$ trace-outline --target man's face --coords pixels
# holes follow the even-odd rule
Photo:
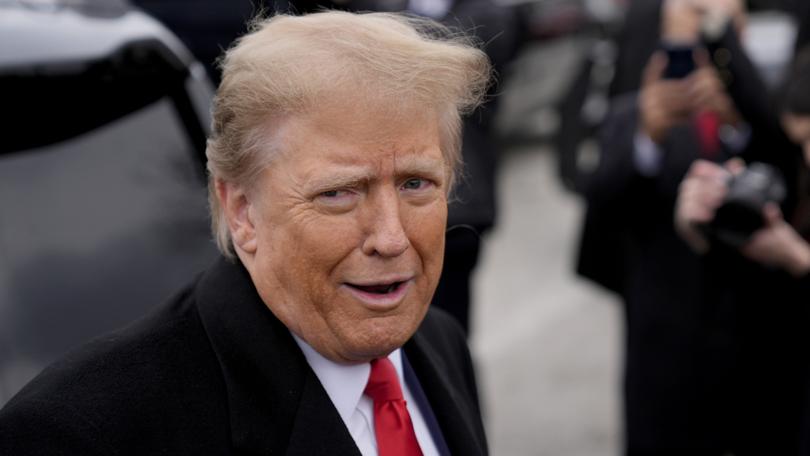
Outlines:
[[[702,21],[708,16],[718,16],[728,17],[732,19],[739,36],[744,29],[747,21],[747,16],[745,4],[742,0],[664,0],[662,10],[661,30],[663,39],[675,43],[694,43],[698,41],[701,33]]]
[[[662,7],[661,36],[663,40],[673,43],[687,44],[692,44],[697,41],[700,32],[701,10],[695,6],[693,0],[665,0]]]
[[[790,139],[795,143],[801,146],[803,150],[805,162],[808,167],[810,167],[810,115],[800,115],[787,113],[782,118],[782,123],[785,130]]]
[[[386,354],[406,343],[423,319],[441,273],[447,212],[448,166],[441,151],[437,116],[420,112],[415,115],[392,117],[384,108],[368,110],[333,107],[321,109],[318,113],[288,118],[275,124],[273,138],[282,151],[260,178],[255,190],[248,192],[247,215],[254,229],[255,252],[239,252],[264,302],[285,325],[324,356],[340,363],[364,362]]]

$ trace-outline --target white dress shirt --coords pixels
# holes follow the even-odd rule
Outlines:
[[[374,424],[373,400],[363,394],[370,374],[370,363],[356,365],[342,365],[325,358],[299,337],[293,334],[296,341],[303,352],[308,363],[315,373],[335,407],[363,456],[378,456]],[[424,456],[438,456],[438,451],[422,414],[415,402],[403,376],[401,350],[397,349],[388,356],[397,371],[405,402],[413,424],[417,440]]]

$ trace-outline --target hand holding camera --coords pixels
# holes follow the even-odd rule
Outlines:
[[[795,276],[800,277],[810,272],[810,246],[796,231],[792,226],[785,221],[778,206],[774,204],[770,204],[765,207],[764,215],[765,219],[765,226],[753,234],[748,243],[741,248],[741,252],[747,257],[761,264],[786,270]]]
[[[723,166],[704,160],[696,160],[680,185],[675,211],[675,227],[680,236],[698,253],[706,253],[709,248],[709,241],[704,230],[699,227],[708,225],[715,217],[717,209],[722,205],[729,191],[728,183],[734,174],[741,173],[745,166],[740,159],[732,159]]]
[[[696,160],[680,187],[675,216],[676,230],[697,253],[704,253],[716,242],[739,249],[741,253],[753,260],[765,265],[782,268],[796,275],[801,275],[810,271],[810,247],[783,218],[779,206],[786,193],[783,179],[776,169],[763,163],[754,163],[747,167],[738,159],[732,159],[723,166],[704,160]]]

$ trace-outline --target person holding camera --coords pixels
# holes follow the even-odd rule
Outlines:
[[[635,1],[628,14],[610,113],[601,130],[601,161],[586,190],[588,204],[578,266],[579,273],[620,294],[625,303],[624,439],[626,455],[670,455],[781,454],[784,433],[777,428],[782,418],[763,415],[758,420],[772,419],[774,425],[756,432],[746,432],[756,421],[738,423],[739,408],[749,406],[756,410],[770,410],[758,404],[761,394],[740,394],[750,383],[737,381],[735,368],[740,344],[756,343],[736,333],[734,307],[722,294],[726,289],[712,281],[709,271],[719,266],[708,264],[677,235],[672,218],[681,182],[694,162],[719,164],[734,156],[772,162],[782,169],[779,157],[769,155],[773,134],[770,115],[764,115],[767,91],[738,41],[747,19],[742,1],[663,0],[658,2]],[[771,442],[771,451],[760,451],[765,442]],[[647,28],[656,23],[654,33]]]
[[[764,211],[765,227],[753,235],[750,241],[741,251],[747,257],[761,264],[781,269],[804,281],[805,287],[810,295],[810,289],[807,285],[810,279],[810,202],[810,45],[806,45],[799,52],[783,97],[784,105],[781,120],[784,130],[791,141],[801,148],[801,160],[799,160],[799,188],[798,203],[790,223],[786,221],[778,207],[774,205],[767,206]]]
[[[766,196],[779,176],[762,174],[762,163],[747,164],[736,158],[722,165],[701,160],[694,163],[681,186],[675,212],[675,225],[678,232],[707,265],[708,297],[723,304],[730,316],[727,335],[734,340],[731,356],[731,380],[727,386],[734,396],[735,426],[744,442],[762,434],[781,437],[768,442],[760,442],[754,447],[769,454],[810,454],[810,436],[805,435],[805,449],[799,450],[801,432],[810,433],[810,406],[803,403],[810,387],[810,342],[806,329],[810,323],[810,173],[810,50],[806,46],[798,55],[784,92],[780,120],[786,136],[794,143],[792,148],[773,148],[769,153],[792,157],[794,166],[781,172],[795,175],[798,184],[779,205],[779,199]],[[759,219],[757,228],[746,222]],[[736,233],[731,237],[719,235],[727,232]]]
[[[679,233],[695,252],[703,254],[710,250],[710,243],[705,232],[702,228],[714,222],[717,211],[726,201],[731,187],[729,183],[746,172],[746,164],[738,159],[732,159],[724,165],[717,164],[703,160],[695,161],[682,185],[676,210],[676,227]],[[803,278],[810,273],[810,245],[792,224],[786,221],[779,205],[774,202],[768,202],[761,208],[762,228],[750,234],[744,245],[739,248],[739,253],[751,260],[764,266],[786,272],[797,278]],[[810,131],[803,122],[810,121],[810,117],[806,119],[786,121],[786,129],[792,138],[800,139],[800,135],[810,135]],[[796,114],[786,114],[784,119],[790,119]],[[810,152],[810,137],[806,146]]]

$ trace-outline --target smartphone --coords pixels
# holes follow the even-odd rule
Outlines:
[[[695,70],[696,66],[694,59],[695,46],[681,45],[676,45],[662,44],[663,49],[666,53],[668,59],[668,63],[664,75],[665,79],[680,79],[687,76]]]

